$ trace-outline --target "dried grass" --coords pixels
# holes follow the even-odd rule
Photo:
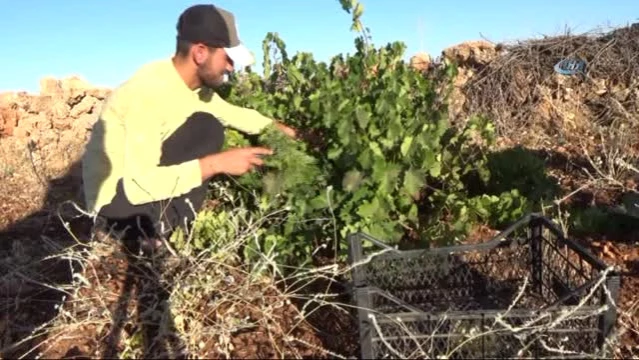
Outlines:
[[[89,242],[77,239],[76,243],[63,249],[54,249],[56,264],[68,264],[72,279],[57,281],[47,278],[47,274],[19,251],[14,252],[15,256],[27,262],[25,270],[12,264],[15,270],[0,280],[3,287],[15,289],[15,276],[40,288],[49,288],[64,296],[61,300],[50,304],[54,316],[30,331],[17,342],[7,341],[0,344],[0,353],[20,357],[64,357],[79,355],[101,358],[105,357],[200,358],[326,358],[342,358],[346,356],[327,349],[307,319],[319,308],[328,306],[346,311],[332,300],[335,295],[328,292],[317,292],[307,297],[304,288],[316,281],[343,275],[344,271],[335,266],[311,269],[298,269],[290,277],[282,278],[274,270],[278,268],[268,251],[257,250],[260,258],[249,266],[238,256],[240,248],[255,240],[261,219],[248,218],[240,210],[229,217],[230,226],[238,228],[237,237],[233,239],[219,239],[214,251],[197,252],[188,243],[177,252],[177,256],[166,255],[151,259],[127,252],[114,235],[96,231]],[[16,301],[29,301],[29,295],[23,292]],[[6,312],[12,304],[7,302],[3,307]],[[301,301],[306,304],[301,309],[296,306]],[[7,332],[7,339],[16,337]]]

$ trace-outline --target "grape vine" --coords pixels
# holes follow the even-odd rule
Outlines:
[[[263,224],[264,241],[277,247],[284,263],[308,261],[315,248],[322,244],[335,255],[344,255],[346,235],[353,232],[363,231],[386,242],[411,246],[432,242],[448,243],[466,234],[472,224],[481,221],[508,221],[523,215],[528,205],[525,198],[513,190],[494,195],[481,194],[471,197],[465,184],[470,179],[486,183],[490,177],[484,147],[493,141],[493,128],[490,122],[480,117],[470,119],[463,129],[450,126],[440,84],[449,82],[455,73],[454,65],[448,65],[439,80],[426,77],[403,60],[406,46],[398,41],[377,48],[370,44],[361,21],[363,6],[357,1],[339,0],[345,10],[353,15],[352,30],[363,32],[355,41],[355,54],[334,56],[329,63],[316,61],[311,53],[298,53],[290,57],[282,39],[275,33],[268,33],[264,40],[264,72],[261,76],[251,71],[233,76],[229,87],[220,92],[229,102],[257,110],[294,127],[301,132],[302,141],[291,141],[272,127],[253,139],[228,129],[226,146],[242,146],[250,143],[271,146],[276,150],[263,169],[236,179],[228,184],[245,204],[286,210],[281,218],[272,218]],[[273,61],[273,52],[280,56]]]

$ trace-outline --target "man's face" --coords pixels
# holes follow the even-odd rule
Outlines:
[[[196,57],[197,75],[204,86],[212,88],[216,88],[222,85],[224,81],[224,75],[228,72],[233,72],[233,63],[226,53],[224,49],[217,49],[205,48],[205,56]]]

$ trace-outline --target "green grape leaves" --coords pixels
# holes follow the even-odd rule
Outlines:
[[[252,73],[234,79],[226,97],[228,102],[255,109],[278,119],[308,135],[296,140],[290,139],[273,126],[268,128],[251,143],[273,148],[276,154],[265,158],[266,165],[257,172],[240,177],[233,191],[247,203],[255,196],[278,216],[270,216],[263,224],[266,235],[276,236],[282,254],[300,254],[308,249],[307,239],[332,239],[336,233],[343,244],[345,234],[359,229],[390,243],[396,242],[405,237],[408,228],[419,229],[423,238],[444,242],[465,232],[473,221],[505,221],[522,212],[526,205],[520,194],[506,191],[492,197],[470,196],[463,181],[466,174],[477,173],[484,180],[490,176],[483,153],[470,145],[475,138],[490,143],[493,128],[486,119],[472,118],[461,130],[448,124],[445,105],[435,103],[437,86],[402,60],[406,46],[398,42],[377,48],[366,46],[361,38],[355,40],[356,53],[335,55],[328,64],[314,60],[311,54],[299,53],[289,57],[283,41],[275,34],[269,34],[263,44],[270,51],[265,58],[265,76]],[[249,140],[233,132],[225,146],[245,146]],[[356,15],[361,15],[362,7],[355,1],[341,0],[342,4]],[[272,52],[281,54],[278,61]],[[497,216],[495,210],[507,215]]]

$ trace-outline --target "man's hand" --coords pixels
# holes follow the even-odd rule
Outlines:
[[[256,166],[260,166],[264,163],[260,156],[274,154],[271,149],[260,147],[245,147],[232,149],[219,153],[209,155],[200,159],[200,166],[202,173],[202,177],[203,181],[221,173],[238,176],[243,174],[251,170]]]
[[[280,122],[276,121],[275,120],[275,125],[283,132],[290,137],[294,139],[296,139],[296,131],[292,128],[287,126]]]

